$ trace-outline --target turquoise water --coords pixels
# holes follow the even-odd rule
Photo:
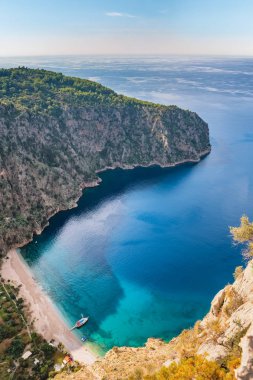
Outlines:
[[[177,105],[195,110],[209,123],[213,152],[198,164],[169,169],[151,168],[128,171],[116,170],[100,174],[103,181],[99,187],[86,190],[76,209],[60,213],[51,219],[49,227],[29,245],[22,250],[22,254],[38,281],[54,301],[70,325],[83,313],[90,316],[90,322],[78,333],[87,335],[105,351],[115,345],[141,345],[151,336],[170,339],[183,329],[191,326],[208,311],[211,299],[219,289],[231,281],[234,267],[242,263],[238,247],[233,247],[227,226],[237,224],[242,213],[247,212],[252,218],[253,190],[253,106],[253,60],[211,58],[207,59],[159,58],[107,58],[60,57],[52,58],[21,59],[13,61],[1,60],[1,65],[10,66],[20,64],[43,67],[78,76],[92,78],[122,93],[153,101]]]

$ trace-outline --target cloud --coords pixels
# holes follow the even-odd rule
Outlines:
[[[106,16],[113,17],[122,17],[135,18],[136,16],[130,14],[118,12],[106,12]]]

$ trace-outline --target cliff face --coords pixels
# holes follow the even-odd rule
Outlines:
[[[32,233],[40,231],[46,224],[49,216],[61,209],[73,207],[83,188],[94,185],[99,181],[96,173],[109,167],[123,167],[145,166],[156,164],[163,166],[171,166],[178,162],[197,161],[210,150],[208,127],[206,123],[194,113],[182,110],[174,106],[169,107],[156,105],[120,96],[98,84],[40,70],[14,69],[12,71],[4,70],[0,76],[0,251],[4,252],[11,247],[19,245],[32,238]],[[1,98],[1,79],[3,83]]]
[[[221,368],[227,368],[228,377],[215,377],[215,379],[230,379],[249,380],[253,378],[253,268],[253,262],[250,262],[244,272],[239,273],[236,280],[232,285],[228,285],[217,294],[212,302],[210,311],[202,321],[198,321],[192,329],[183,331],[179,336],[167,343],[157,339],[149,339],[144,347],[139,348],[123,347],[116,347],[109,351],[101,361],[96,362],[92,368],[83,368],[78,373],[71,375],[58,374],[56,380],[67,379],[84,380],[87,372],[92,379],[116,380],[121,379],[141,379],[148,375],[155,373],[163,366],[167,367],[173,362],[179,363],[182,359],[201,355],[205,356],[209,361],[218,363]],[[170,379],[166,376],[156,378]]]

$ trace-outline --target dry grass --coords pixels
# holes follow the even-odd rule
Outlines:
[[[229,288],[226,294],[226,301],[224,305],[224,310],[227,316],[230,317],[232,314],[234,312],[242,305],[244,301],[240,294],[236,292],[236,291],[233,287]]]
[[[12,339],[7,339],[3,340],[0,344],[0,354],[4,353],[10,346],[12,341]]]

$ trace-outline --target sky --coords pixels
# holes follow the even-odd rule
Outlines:
[[[208,54],[223,55],[253,55],[253,0],[0,0],[0,56],[33,55],[98,54],[114,54],[118,55],[129,54],[169,54],[204,55]]]

